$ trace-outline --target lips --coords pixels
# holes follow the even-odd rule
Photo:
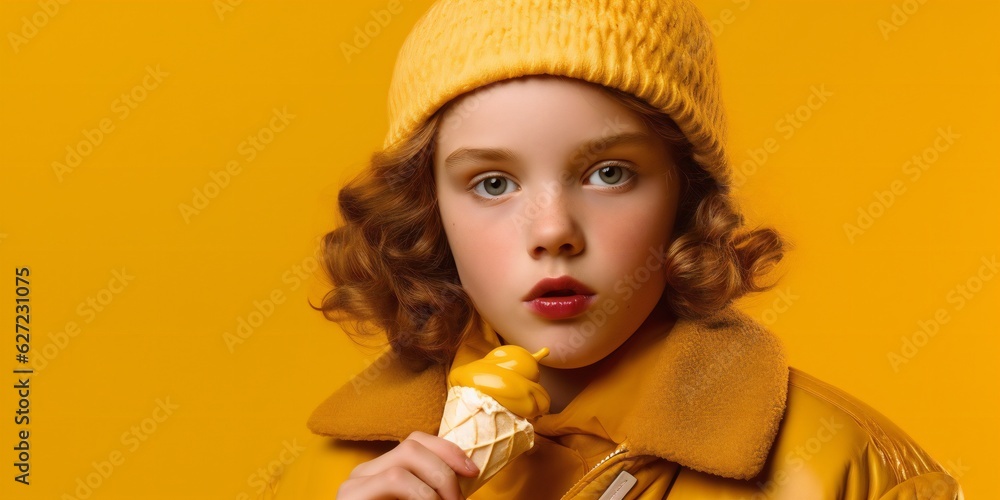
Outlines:
[[[523,300],[528,301],[541,297],[553,297],[577,295],[595,295],[594,291],[584,284],[569,276],[562,276],[555,278],[546,278],[538,282],[524,298]]]
[[[547,278],[542,280],[535,285],[525,298],[525,305],[534,313],[547,319],[553,320],[568,319],[579,315],[589,309],[594,300],[595,292],[585,285],[569,276],[564,276],[556,278]]]

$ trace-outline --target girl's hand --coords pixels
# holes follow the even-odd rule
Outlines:
[[[468,477],[477,477],[480,471],[457,445],[439,437],[416,431],[390,451],[353,469],[348,479],[339,488],[337,498],[342,500],[355,499],[426,499],[463,500],[456,473]]]

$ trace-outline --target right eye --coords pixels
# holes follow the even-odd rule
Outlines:
[[[476,194],[485,198],[497,197],[506,194],[515,190],[517,185],[511,180],[505,177],[496,175],[483,178],[473,188]]]

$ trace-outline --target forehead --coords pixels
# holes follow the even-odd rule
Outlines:
[[[459,148],[476,147],[503,147],[528,150],[560,151],[584,140],[628,134],[651,133],[638,115],[596,85],[570,78],[538,75],[497,82],[461,96],[449,103],[442,116],[436,139],[435,161],[439,163],[453,151]]]

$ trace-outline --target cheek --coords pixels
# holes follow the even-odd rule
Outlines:
[[[450,248],[463,285],[472,291],[481,289],[487,283],[497,283],[504,274],[502,270],[511,268],[513,263],[516,238],[509,234],[509,228],[496,219],[480,220],[470,211],[456,206],[457,210],[442,217]]]
[[[494,245],[488,245],[485,239],[464,239],[460,248],[452,248],[460,281],[463,288],[480,311],[496,312],[497,298],[509,296],[512,289],[509,274],[512,269],[509,252]]]
[[[452,246],[452,251],[456,261],[462,262],[467,271],[478,272],[496,273],[498,268],[502,268],[508,258],[506,249],[499,246],[500,242],[491,240],[488,229],[470,227],[464,230],[459,229]]]
[[[636,204],[631,206],[621,206],[612,211],[594,212],[593,217],[600,220],[599,224],[591,227],[596,230],[593,235],[604,246],[608,247],[612,250],[628,248],[627,253],[648,253],[652,247],[657,250],[665,243],[671,228],[672,218],[666,213],[667,207],[662,207],[657,204]]]

